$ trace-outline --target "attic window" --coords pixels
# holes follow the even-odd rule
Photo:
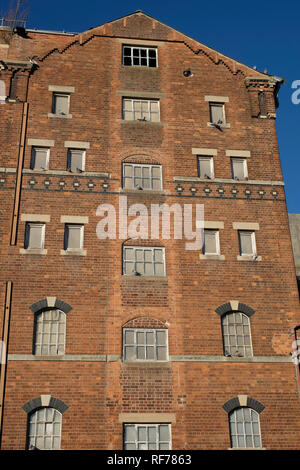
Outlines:
[[[157,48],[140,47],[136,46],[131,46],[125,45],[127,46],[123,46],[123,65],[128,66],[136,66],[153,67],[157,67]]]

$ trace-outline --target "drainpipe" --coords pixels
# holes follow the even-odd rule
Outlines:
[[[300,365],[299,367],[300,361],[300,341],[297,337],[297,330],[299,330],[300,332],[300,323],[295,325],[294,326],[290,331],[293,339],[292,346],[292,356],[293,362],[295,366],[295,371],[297,387],[298,397],[300,401]]]

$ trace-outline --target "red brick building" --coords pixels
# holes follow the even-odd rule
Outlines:
[[[295,449],[300,447],[300,415],[297,365],[290,354],[298,355],[293,342],[300,319],[299,301],[275,126],[277,95],[282,79],[262,73],[205,46],[140,11],[77,35],[29,30],[0,30],[0,196],[1,269],[0,274],[1,327],[3,346],[1,377],[1,449],[51,448],[72,449],[221,449],[238,448]],[[135,238],[119,219],[120,202],[126,202],[130,222],[146,207],[149,228],[152,205],[167,204],[187,215],[182,208],[204,206],[204,246],[187,250],[187,237],[178,237],[179,222],[169,236]],[[116,210],[116,237],[99,238],[105,205]]]

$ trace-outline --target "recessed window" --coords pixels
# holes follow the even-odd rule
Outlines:
[[[160,165],[151,165],[133,164],[127,163],[123,165],[123,188],[134,189],[162,190],[162,174]]]
[[[65,350],[66,321],[66,314],[59,310],[54,309],[50,310],[44,310],[35,315],[35,355],[55,355],[64,354]]]
[[[134,46],[129,46],[125,45],[127,46],[123,46],[123,65],[130,66],[138,66],[153,67],[157,67],[157,48],[140,47]]]
[[[144,247],[136,246],[124,246],[123,249],[123,274],[129,275],[144,276],[165,276],[165,255],[164,248]]]
[[[49,148],[37,147],[32,147],[31,158],[31,169],[38,170],[47,170],[49,165],[49,158],[50,150]]]
[[[127,98],[123,98],[123,119],[132,121],[133,120],[146,121],[159,122],[160,120],[159,100],[132,99]]]
[[[69,94],[53,92],[52,108],[52,112],[53,114],[62,115],[68,115],[69,113],[70,96]]]
[[[44,247],[45,233],[45,224],[27,222],[29,223],[26,223],[24,248],[27,249],[43,249]]]
[[[250,328],[250,322],[248,316],[241,312],[232,312],[222,316],[221,320],[222,328],[224,351],[225,356],[240,357],[250,357],[253,355]]]
[[[210,179],[214,177],[213,161],[213,157],[199,156],[198,157],[198,174],[200,178],[206,178]]]
[[[256,256],[257,254],[255,238],[255,232],[253,231],[241,230],[238,231],[239,237],[240,255],[243,256]]]
[[[204,229],[204,242],[203,253],[207,255],[208,254],[219,255],[220,253],[219,232],[219,230],[208,229]]]
[[[84,225],[78,224],[66,224],[65,226],[65,230],[64,249],[72,251],[73,250],[81,250],[83,249],[84,237]]]
[[[60,412],[53,408],[46,407],[38,409],[29,416],[28,429],[28,450],[56,450],[60,449],[61,435],[61,426],[62,416]]]
[[[138,360],[145,361],[166,361],[168,358],[168,338],[166,329],[124,329],[123,334],[123,356],[125,361],[134,361]]]
[[[210,119],[211,123],[221,126],[225,126],[226,125],[225,112],[225,107],[224,103],[220,103],[216,102],[216,103],[211,102],[209,103],[210,109]]]
[[[242,158],[231,158],[232,178],[238,180],[243,180],[248,179],[247,167],[247,163],[246,159]]]
[[[262,448],[260,427],[259,418],[259,414],[254,410],[250,408],[246,407],[241,407],[231,412],[229,416],[229,420],[231,443],[231,448]]]
[[[171,431],[170,424],[124,424],[124,450],[171,450]]]
[[[67,168],[70,171],[76,173],[84,172],[85,170],[85,150],[77,149],[68,149]]]

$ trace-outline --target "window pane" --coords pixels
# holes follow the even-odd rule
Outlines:
[[[204,231],[205,239],[205,253],[217,254],[217,243],[216,239],[217,235],[217,232],[212,230],[206,230]]]
[[[125,343],[128,344],[134,344],[134,331],[126,331],[125,334]]]
[[[49,150],[45,148],[41,148],[41,149],[36,148],[34,149],[33,150],[33,160],[32,169],[36,169],[45,170],[48,168],[48,162],[47,164],[48,156],[48,152]]]
[[[67,228],[67,245],[66,249],[78,249],[82,248],[81,235],[84,226],[67,225],[66,230]]]
[[[156,336],[157,340],[157,344],[161,345],[165,345],[166,343],[166,331],[157,331]]]
[[[157,359],[160,360],[166,360],[167,358],[167,354],[166,347],[158,346],[157,349]]]
[[[138,429],[138,441],[146,441],[147,439],[147,431],[146,427],[143,427],[139,426]]]
[[[54,94],[54,113],[56,114],[60,114],[65,115],[69,113],[69,97],[68,95],[64,95]]]
[[[211,104],[210,107],[211,118],[211,122],[216,123],[223,124],[225,123],[224,110],[223,105],[221,104]]]
[[[232,159],[232,174],[233,178],[242,179],[243,179],[246,177],[245,170],[245,164],[244,159]]]
[[[159,440],[162,441],[168,441],[170,438],[169,425],[160,425],[159,428]]]
[[[153,360],[154,358],[154,347],[152,346],[147,346],[146,349],[146,358],[149,360]]]
[[[137,349],[137,358],[140,359],[145,359],[145,347],[143,346],[138,346]]]
[[[198,161],[199,161],[199,176],[202,177],[208,176],[210,177],[212,176],[211,167],[211,158],[200,157]]]
[[[84,171],[84,152],[82,151],[70,150],[69,152],[68,159],[69,157],[68,168],[73,172],[77,172]]]
[[[33,249],[37,248],[39,249],[43,248],[43,225],[39,224],[34,224],[30,223],[32,224],[28,224],[29,236],[28,244],[28,248],[33,248]]]
[[[246,254],[253,254],[252,237],[252,232],[240,231],[239,231],[241,255]]]

